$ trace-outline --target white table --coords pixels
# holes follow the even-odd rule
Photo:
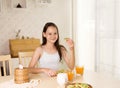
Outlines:
[[[115,79],[111,77],[109,77],[106,75],[102,75],[102,74],[90,71],[85,71],[84,75],[82,77],[78,76],[75,78],[74,79],[73,83],[74,82],[78,82],[87,83],[91,85],[92,85],[93,88],[120,88],[120,80]],[[31,74],[30,77],[31,80],[40,80],[40,83],[34,88],[63,88],[65,87],[60,87],[57,82],[56,79],[56,77],[49,77],[45,75],[41,74]],[[0,88],[3,88],[4,87],[2,87],[1,86],[2,86],[4,85],[2,84],[8,83],[8,85],[11,85],[9,81],[12,80],[13,80],[13,76],[10,76],[6,77],[0,77],[0,86]],[[5,85],[4,88],[5,88],[9,88],[6,86]],[[24,86],[23,84],[19,84],[19,86],[23,85]],[[27,88],[29,88],[28,86]]]

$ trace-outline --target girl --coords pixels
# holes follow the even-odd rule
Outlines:
[[[65,47],[59,44],[59,34],[57,26],[53,23],[51,22],[47,22],[49,23],[46,23],[43,29],[42,36],[42,40],[43,42],[41,46],[36,49],[29,65],[30,71],[32,73],[38,73],[42,72],[50,76],[55,76],[59,67],[59,63],[62,59],[63,58],[67,65],[71,70],[74,69],[75,60],[74,53],[74,44],[72,40],[68,38],[67,37],[66,41],[69,47],[70,51],[70,55],[68,55]],[[35,68],[35,64],[36,65],[38,60],[39,60],[40,66],[40,68]]]

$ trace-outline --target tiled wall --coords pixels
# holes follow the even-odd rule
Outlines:
[[[69,0],[52,0],[52,2],[51,3],[46,5],[47,6],[39,6],[40,4],[33,3],[33,0],[28,0],[28,2],[26,2],[30,5],[27,8],[17,9],[10,8],[4,5],[7,5],[3,2],[2,1],[3,6],[1,11],[0,14],[0,54],[9,54],[10,50],[9,49],[9,39],[15,39],[16,33],[19,29],[21,29],[20,36],[25,36],[37,38],[41,38],[42,29],[45,23],[51,21],[49,22],[54,22],[58,26],[60,34],[61,42],[62,42],[64,37],[66,37],[70,36],[71,23],[70,19],[71,13],[70,8],[71,10]]]

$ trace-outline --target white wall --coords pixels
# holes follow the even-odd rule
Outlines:
[[[8,7],[12,4],[8,2],[9,0],[2,0],[2,6],[0,14],[0,54],[9,54],[9,39],[14,39],[16,34],[15,31],[18,31],[16,30],[21,29],[20,37],[22,35],[26,37],[27,36],[36,38],[40,38],[41,40],[42,29],[45,23],[50,21],[51,22],[55,22],[59,29],[61,43],[63,44],[65,43],[63,38],[66,37],[70,37],[71,35],[71,4],[71,0],[50,0],[53,2],[46,6],[42,6],[42,7],[35,3],[35,0],[27,0],[27,8],[20,10],[14,9]]]

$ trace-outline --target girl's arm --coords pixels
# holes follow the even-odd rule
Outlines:
[[[69,47],[69,51],[70,49],[69,55],[67,52],[63,47],[62,51],[62,55],[68,67],[72,70],[74,69],[75,61],[75,57],[74,48],[74,44],[72,40],[68,38],[67,37],[66,41]]]
[[[38,47],[35,51],[31,60],[29,66],[30,73],[38,73],[42,72],[42,68],[41,71],[39,68],[35,68],[36,65],[41,55],[42,50],[41,47]]]

